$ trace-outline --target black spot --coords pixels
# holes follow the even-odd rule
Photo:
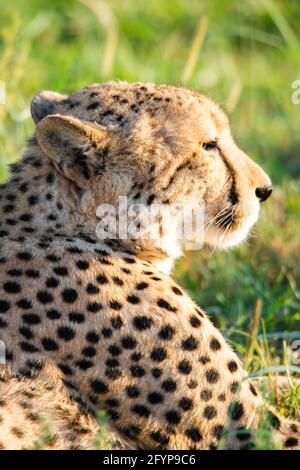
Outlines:
[[[134,264],[136,262],[134,258],[124,257],[123,259],[126,263],[130,264]]]
[[[193,314],[190,318],[190,323],[192,327],[197,328],[201,326],[201,322],[199,318],[194,315]]]
[[[214,369],[209,369],[206,373],[206,378],[209,383],[216,383],[219,379],[220,377],[218,372]]]
[[[120,432],[130,439],[136,439],[136,438],[140,432],[141,431],[139,427],[132,425],[126,427],[122,426],[123,427],[119,429]]]
[[[235,402],[231,404],[229,408],[229,415],[232,419],[236,421],[241,419],[243,417],[244,413],[244,408],[242,403],[240,402]]]
[[[172,379],[166,379],[162,384],[162,389],[166,391],[167,392],[171,393],[175,391],[177,387],[176,382]]]
[[[281,423],[279,419],[273,412],[269,411],[268,412],[268,418],[270,423],[273,428],[279,430],[281,425]]]
[[[180,414],[175,410],[169,410],[169,411],[165,413],[165,417],[168,423],[172,425],[176,425],[180,423],[181,419]]]
[[[58,311],[54,309],[52,309],[46,312],[48,318],[52,320],[57,320],[61,318],[62,314]]]
[[[4,213],[8,213],[14,211],[15,207],[13,204],[6,204],[8,205],[4,205],[3,208],[2,207]]]
[[[76,312],[71,312],[69,315],[69,319],[71,322],[78,323],[83,323],[85,321],[85,317],[84,314]]]
[[[126,393],[128,397],[133,399],[138,397],[140,394],[140,390],[135,386],[127,386],[126,389]]]
[[[73,375],[74,372],[73,371],[68,365],[64,364],[58,364],[58,366],[64,375]]]
[[[153,322],[154,321],[150,318],[145,316],[136,316],[135,318],[134,316],[133,323],[135,328],[140,331],[148,329],[152,326]]]
[[[41,323],[40,317],[38,315],[34,314],[26,314],[22,315],[22,318],[25,323],[31,325],[36,325]]]
[[[290,448],[295,447],[297,446],[299,442],[298,439],[297,439],[293,437],[289,437],[284,443],[284,447],[286,448]]]
[[[141,282],[137,284],[136,287],[137,290],[143,290],[147,288],[149,284],[145,282]]]
[[[296,424],[294,423],[293,422],[290,426],[290,428],[291,432],[298,433],[298,428]]]
[[[59,283],[59,280],[53,277],[51,277],[46,280],[46,287],[50,288],[54,288],[58,287]]]
[[[25,275],[30,278],[35,278],[33,279],[39,278],[40,274],[38,270],[30,269],[25,271]]]
[[[25,337],[25,338],[29,340],[29,339],[33,339],[34,337],[34,335],[30,328],[26,327],[20,327],[19,330],[20,334]]]
[[[77,300],[78,296],[77,292],[73,289],[71,288],[67,288],[62,291],[62,297],[64,302],[67,303],[73,303]]]
[[[219,441],[221,438],[223,433],[224,427],[221,425],[217,425],[213,427],[213,431],[212,432],[213,436],[217,438]]]
[[[155,198],[155,196],[156,195],[152,194],[147,198],[147,205],[151,205]]]
[[[87,341],[91,343],[96,344],[98,343],[100,338],[98,334],[94,331],[91,331],[87,333],[86,337]]]
[[[9,310],[11,305],[10,304],[8,301],[4,300],[0,300],[0,313],[5,313]]]
[[[162,369],[158,368],[153,368],[151,371],[153,377],[156,379],[160,378],[163,372]]]
[[[12,277],[18,277],[22,276],[22,270],[18,269],[12,269],[7,271],[7,274]]]
[[[104,275],[98,275],[96,279],[99,284],[103,285],[108,283],[108,278]]]
[[[102,332],[102,335],[106,338],[110,338],[112,336],[113,332],[111,328],[103,328],[101,332]]]
[[[106,405],[112,408],[114,408],[119,407],[120,403],[119,400],[115,399],[111,398],[113,399],[107,399],[106,401]]]
[[[251,432],[250,432],[243,427],[239,427],[236,431],[235,435],[238,440],[242,442],[245,441],[246,441],[252,437]]]
[[[20,343],[21,349],[22,351],[30,353],[34,353],[39,352],[39,350],[34,344],[26,342],[22,342]]]
[[[134,349],[137,345],[137,343],[135,339],[130,336],[125,336],[127,337],[122,338],[121,342],[124,349]]]
[[[199,428],[188,428],[185,433],[187,437],[193,441],[194,442],[198,442],[202,440],[202,437],[198,429]]]
[[[9,281],[9,282],[4,283],[3,288],[7,293],[12,294],[16,294],[20,292],[21,291],[21,287],[18,283]]]
[[[51,254],[50,254],[46,256],[46,260],[47,260],[54,263],[61,261],[61,258],[55,255]]]
[[[159,299],[157,302],[157,305],[160,307],[172,312],[176,312],[177,310],[177,308],[170,305],[167,301],[163,299]]]
[[[109,345],[108,351],[111,355],[115,357],[120,355],[122,352],[122,350],[116,345],[111,345],[110,347]]]
[[[139,378],[143,377],[146,373],[144,369],[142,367],[138,366],[134,366],[130,367],[130,370],[132,377]]]
[[[88,294],[94,295],[99,294],[100,291],[98,287],[95,285],[91,283],[88,283],[86,290]]]
[[[183,360],[179,362],[177,368],[180,373],[186,375],[190,374],[192,370],[192,366],[191,366],[190,362],[185,359],[183,359]]]
[[[199,345],[199,341],[195,338],[192,335],[182,342],[182,349],[188,351],[193,351],[197,349]]]
[[[179,406],[182,410],[187,411],[191,410],[193,408],[193,404],[192,400],[184,397],[185,398],[180,399],[179,404]]]
[[[122,372],[119,369],[115,368],[107,368],[105,372],[106,377],[113,381],[116,380],[122,376]]]
[[[66,267],[60,266],[58,266],[53,269],[53,270],[56,275],[61,276],[63,277],[68,275],[68,271]]]
[[[154,431],[156,432],[151,432],[150,436],[156,443],[160,444],[161,448],[162,448],[168,445],[169,441],[169,437],[163,434],[159,431]]]
[[[122,304],[117,301],[110,301],[109,305],[111,309],[119,311],[120,309],[121,311],[122,305]]]
[[[37,294],[37,298],[41,304],[47,304],[53,302],[53,297],[49,292],[45,291],[39,291]]]
[[[196,307],[195,306],[195,310],[198,315],[203,318],[205,317],[204,313],[203,312],[200,308]]]
[[[144,405],[140,404],[135,404],[131,409],[132,412],[141,417],[148,418],[150,414],[150,410]]]
[[[57,330],[58,337],[66,341],[68,341],[72,340],[75,336],[75,332],[72,328],[68,327],[60,326]]]
[[[96,313],[102,309],[102,305],[96,302],[90,302],[92,303],[88,303],[87,308],[88,311],[94,313]]]
[[[200,396],[200,398],[204,401],[209,401],[212,397],[212,392],[210,390],[204,389],[206,390],[201,391]]]
[[[229,371],[233,373],[237,371],[238,367],[238,365],[236,361],[231,361],[227,364]]]
[[[77,367],[82,370],[87,370],[94,366],[93,362],[89,360],[83,359],[78,361],[77,360],[76,365]]]
[[[135,362],[137,362],[142,358],[142,354],[140,353],[135,352],[131,354],[130,359]]]
[[[148,402],[151,404],[157,404],[162,403],[164,399],[163,395],[157,392],[152,392],[148,394]]]
[[[158,362],[162,362],[165,358],[166,360],[167,354],[164,348],[156,348],[154,349],[153,349],[150,356],[153,361]]]
[[[103,381],[96,379],[91,382],[91,387],[94,392],[98,394],[105,394],[107,393],[109,389],[108,387]]]
[[[258,394],[255,388],[251,382],[250,381],[249,386],[250,390],[253,395],[255,396],[259,395]]]
[[[233,382],[230,387],[230,390],[232,393],[236,393],[238,391],[239,387],[239,383],[237,382]]]
[[[127,301],[132,304],[139,304],[140,302],[140,298],[134,295],[130,295],[127,297]]]
[[[172,289],[175,294],[180,296],[183,295],[182,291],[176,286],[172,286]]]
[[[36,195],[30,195],[28,198],[28,202],[30,206],[36,205],[38,203],[39,199],[40,198]]]
[[[6,328],[8,325],[6,321],[4,321],[0,316],[0,328]]]
[[[210,349],[213,351],[217,351],[221,349],[221,345],[217,338],[212,338],[212,340],[210,342]]]
[[[204,409],[203,415],[207,420],[211,420],[212,419],[217,415],[217,411],[216,411],[215,407],[211,406],[206,406]]]
[[[123,326],[123,322],[120,316],[117,316],[111,319],[111,323],[113,328],[118,330],[119,329]]]
[[[93,110],[99,107],[97,106],[100,106],[100,103],[96,102],[94,102],[90,104],[85,108],[89,111],[89,110]]]
[[[159,335],[160,339],[165,340],[171,340],[173,337],[175,333],[175,329],[171,326],[170,325],[166,325],[166,326],[160,329]]]
[[[96,349],[94,347],[90,346],[86,347],[82,350],[82,354],[87,357],[91,357],[90,358],[95,356],[96,354]]]
[[[43,346],[46,351],[57,351],[59,348],[57,343],[51,338],[46,337],[48,338],[43,338],[42,341],[41,340]]]
[[[210,362],[210,358],[207,356],[202,356],[199,358],[199,362],[204,365],[205,365]]]
[[[124,285],[124,281],[118,277],[114,276],[113,279],[114,284],[120,286]]]

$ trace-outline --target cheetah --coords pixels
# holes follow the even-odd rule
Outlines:
[[[249,380],[240,360],[207,316],[172,278],[172,266],[186,246],[186,240],[177,237],[177,214],[193,200],[204,208],[203,243],[222,249],[237,245],[243,241],[258,218],[260,203],[272,195],[271,181],[261,168],[237,147],[231,135],[229,123],[225,114],[211,99],[189,90],[170,86],[139,83],[110,82],[91,85],[69,96],[47,91],[41,92],[32,101],[31,110],[36,129],[21,161],[13,165],[11,179],[1,187],[0,257],[1,269],[0,298],[0,339],[5,347],[7,376],[0,383],[0,390],[6,397],[0,405],[0,440],[2,449],[30,447],[30,438],[12,422],[20,420],[36,442],[37,428],[31,415],[45,407],[55,414],[54,436],[48,448],[70,448],[71,434],[81,448],[93,448],[97,410],[106,410],[112,430],[129,449],[247,449],[254,445],[259,426],[259,416],[265,404],[256,388]],[[135,225],[143,227],[142,236],[116,236],[111,223],[99,215],[98,209],[104,204],[117,208],[121,196],[126,196],[129,206],[140,204],[149,208],[155,203],[171,209],[174,216],[167,224],[158,217],[159,237],[149,238],[150,227],[139,213],[135,213]],[[287,421],[269,408],[272,425],[272,442],[282,448],[300,449],[300,424]],[[21,407],[25,392],[32,388],[32,393]],[[85,436],[80,443],[80,428],[85,428]]]

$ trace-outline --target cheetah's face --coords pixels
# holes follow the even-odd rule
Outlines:
[[[119,196],[127,196],[132,202],[157,203],[179,207],[196,200],[204,207],[205,217],[204,242],[221,248],[232,246],[242,241],[258,218],[259,202],[265,200],[271,193],[271,182],[262,169],[238,148],[231,135],[228,119],[220,108],[206,97],[190,91],[169,86],[157,86],[149,84],[111,83],[89,86],[71,96],[61,95],[51,92],[43,92],[35,97],[32,103],[32,114],[37,126],[37,140],[45,154],[52,159],[57,169],[84,192],[85,207],[94,212],[99,204],[104,202],[116,204]]]

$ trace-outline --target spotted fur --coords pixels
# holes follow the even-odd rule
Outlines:
[[[69,97],[44,91],[32,101],[32,115],[37,125],[35,138],[31,140],[22,160],[14,166],[10,181],[1,187],[0,257],[1,267],[0,298],[0,339],[5,342],[7,364],[0,383],[0,440],[2,448],[32,447],[39,437],[39,427],[33,416],[52,416],[50,448],[93,448],[96,429],[96,411],[102,409],[106,410],[113,428],[128,447],[152,449],[246,449],[253,445],[260,412],[264,404],[256,388],[248,381],[240,360],[205,314],[174,281],[169,273],[174,259],[180,254],[184,243],[176,238],[173,226],[168,226],[160,240],[107,239],[101,242],[96,235],[96,208],[103,202],[116,205],[120,195],[150,205],[155,202],[179,208],[195,197],[205,205],[207,223],[204,242],[220,247],[226,247],[241,242],[258,217],[259,201],[271,194],[270,181],[263,171],[238,148],[232,139],[226,115],[207,98],[187,90],[148,84],[110,83],[90,86]],[[272,412],[273,439],[285,448],[299,448],[299,429],[297,424],[287,422]]]

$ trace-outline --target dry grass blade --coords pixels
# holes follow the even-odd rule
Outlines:
[[[108,4],[102,1],[88,0],[78,0],[93,12],[106,33],[106,40],[104,52],[102,62],[102,73],[104,77],[111,75],[113,71],[113,67],[117,49],[118,41],[118,24],[112,9]]]
[[[199,21],[198,25],[193,41],[192,45],[182,76],[182,82],[184,83],[188,81],[192,77],[203,42],[207,31],[208,25],[208,16],[202,16]]]
[[[246,362],[247,364],[250,360],[253,354],[255,348],[259,326],[260,321],[261,317],[263,303],[262,299],[258,298],[256,302],[254,313],[252,320],[249,338],[248,344],[248,348],[246,356]]]

